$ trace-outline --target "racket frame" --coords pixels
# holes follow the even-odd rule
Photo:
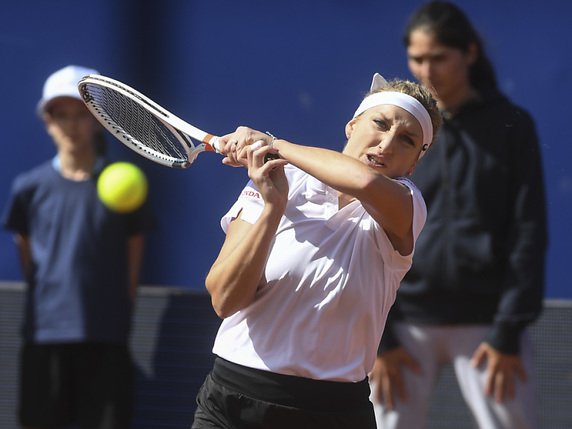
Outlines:
[[[119,81],[102,75],[91,74],[82,78],[78,83],[78,89],[81,96],[88,109],[109,132],[116,138],[131,149],[154,162],[173,168],[189,168],[201,151],[206,151],[219,153],[218,146],[219,137],[206,132],[192,125],[178,117],[133,88]],[[187,160],[180,159],[161,153],[150,148],[128,133],[107,114],[93,98],[87,89],[89,84],[104,87],[112,90],[131,100],[151,114],[166,127],[179,142],[187,154]],[[196,145],[193,139],[201,142]]]

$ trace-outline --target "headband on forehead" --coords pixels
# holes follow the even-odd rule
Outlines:
[[[411,114],[417,119],[421,126],[423,135],[423,143],[422,150],[419,156],[420,159],[432,143],[433,135],[433,129],[431,119],[425,107],[415,98],[407,94],[395,91],[381,91],[367,96],[361,103],[354,114],[354,118],[371,108],[381,105],[393,105],[402,108]],[[379,74],[375,72],[370,89],[372,91],[383,87],[387,85],[387,81]]]

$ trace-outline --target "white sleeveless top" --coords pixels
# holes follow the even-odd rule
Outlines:
[[[224,359],[244,366],[284,374],[323,380],[353,382],[362,381],[372,369],[388,312],[394,301],[399,284],[411,265],[413,255],[403,256],[394,250],[386,234],[357,200],[338,210],[337,192],[295,167],[288,164],[285,168],[289,184],[289,202],[276,234],[275,241],[265,268],[267,283],[260,287],[254,301],[246,308],[223,320],[216,337],[213,352]],[[220,222],[225,232],[230,222],[241,212],[241,219],[254,224],[260,214],[264,203],[253,183],[249,182],[236,202]],[[407,179],[397,179],[410,189],[413,201],[413,233],[416,240],[426,220],[426,206],[418,189]]]

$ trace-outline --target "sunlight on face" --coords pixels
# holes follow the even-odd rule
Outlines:
[[[361,161],[369,166],[378,170],[387,176],[392,178],[406,176],[412,173],[420,153],[422,145],[422,129],[418,120],[410,113],[399,107],[391,105],[380,105],[367,110],[361,115],[347,123],[346,130],[348,141],[343,153]]]

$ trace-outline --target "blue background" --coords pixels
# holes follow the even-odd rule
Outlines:
[[[344,143],[344,126],[367,89],[375,70],[388,77],[410,77],[401,38],[406,19],[421,1],[250,0],[240,1],[204,0],[98,0],[23,0],[4,4],[0,16],[0,30],[2,155],[0,159],[0,204],[3,209],[14,176],[54,155],[54,147],[34,111],[46,76],[69,63],[97,68],[101,73],[128,83],[182,118],[211,133],[224,134],[246,124],[296,142],[339,149]],[[570,274],[572,230],[571,104],[572,96],[572,36],[569,29],[572,4],[565,0],[524,1],[470,0],[456,2],[467,12],[483,36],[489,54],[495,65],[502,90],[535,117],[541,142],[547,189],[550,236],[546,294],[548,298],[572,298]],[[246,171],[222,166],[219,154],[204,153],[189,170],[172,170],[154,164],[131,153],[118,142],[109,138],[111,158],[132,161],[142,167],[150,179],[150,199],[159,217],[159,225],[149,238],[142,283],[200,289],[224,237],[218,222],[246,181]],[[0,280],[21,280],[16,252],[9,232],[0,232]]]

